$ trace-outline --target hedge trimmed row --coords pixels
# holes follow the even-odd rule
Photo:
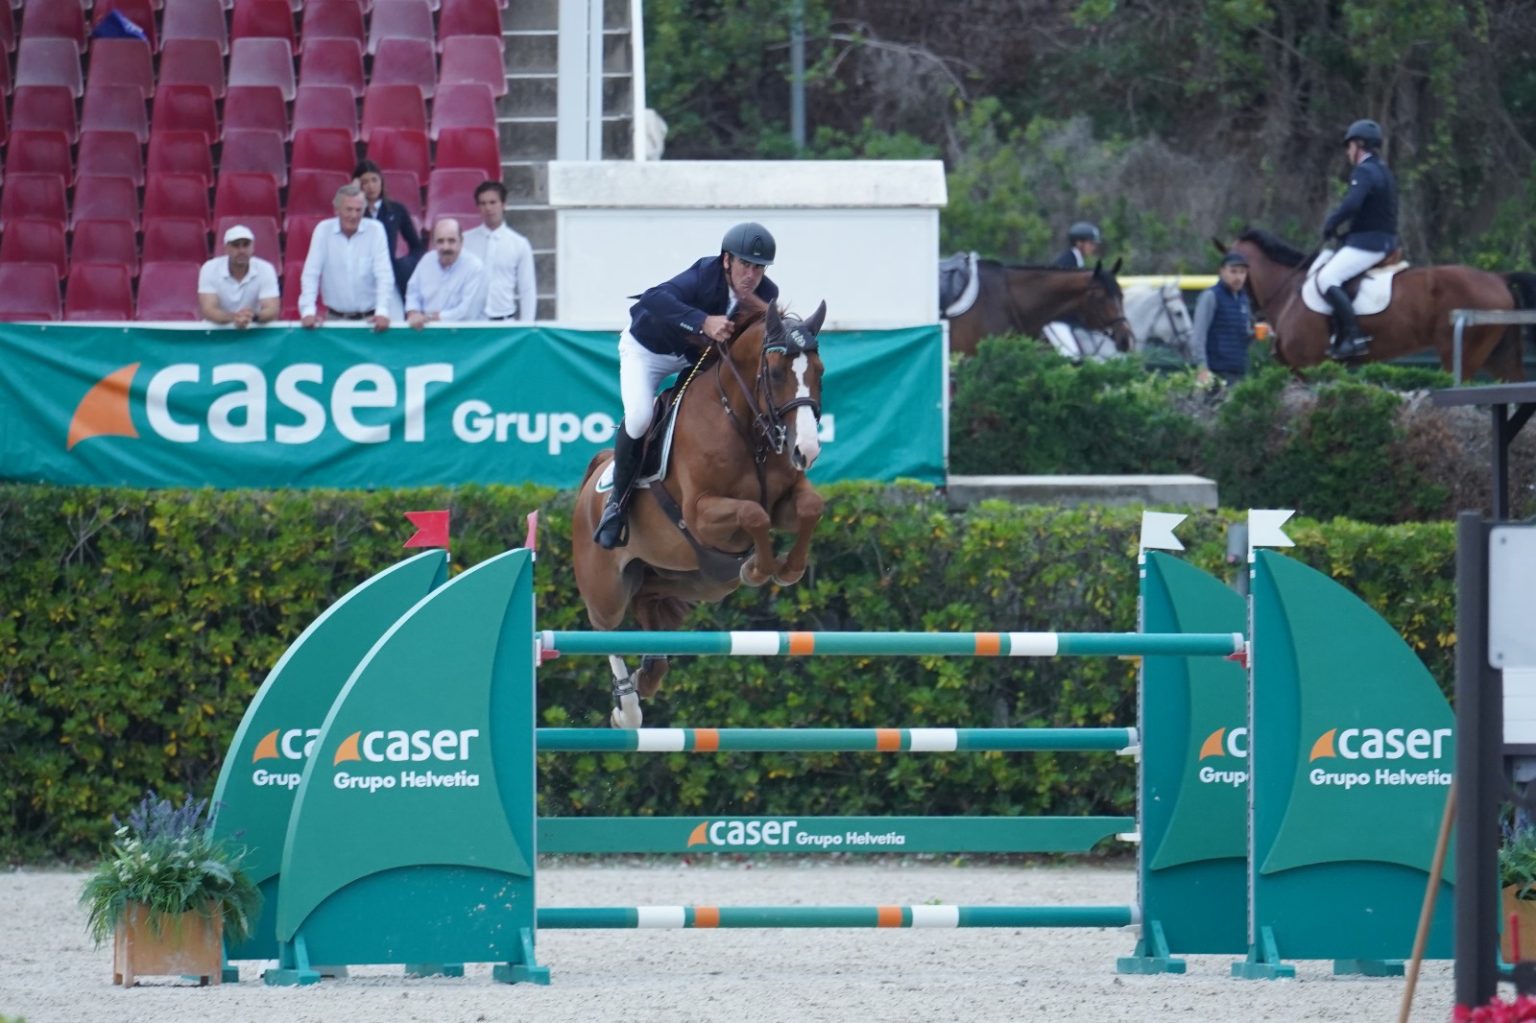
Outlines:
[[[543,628],[588,628],[569,570],[570,495],[532,488],[281,493],[73,489],[0,485],[0,789],[0,861],[76,858],[94,854],[111,834],[111,820],[151,787],[173,798],[210,795],[225,747],[266,672],[307,623],[351,587],[404,556],[405,509],[452,508],[454,563],[466,567],[521,541],[525,513],[542,510],[537,603]],[[957,516],[928,487],[837,486],[826,488],[829,504],[805,583],[741,592],[720,606],[700,608],[691,624],[698,629],[1130,630],[1135,627],[1136,510],[1022,508],[994,502]],[[1134,768],[1114,755],[976,755],[921,757],[741,754],[727,756],[586,754],[542,757],[541,806],[546,814],[1009,814],[1129,812],[1133,805]],[[679,659],[646,724],[737,726],[1125,725],[1135,718],[1134,664],[1118,660],[778,659]],[[1372,526],[1299,522],[1291,530],[1299,556],[1356,590],[1404,633],[1445,685],[1451,674],[1453,539],[1449,525]],[[541,670],[540,719],[545,725],[601,725],[607,714],[609,674],[602,659],[567,657]],[[1202,513],[1181,528],[1192,562],[1223,572],[1225,518]]]

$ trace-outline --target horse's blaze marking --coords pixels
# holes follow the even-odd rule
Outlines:
[[[697,728],[693,730],[693,749],[697,752],[717,752],[720,748],[720,738],[718,729],[712,728]]]
[[[788,652],[792,655],[810,655],[814,653],[815,647],[815,632],[789,632],[788,637]]]
[[[697,906],[694,910],[694,920],[693,927],[698,928],[718,928],[720,924],[720,911],[718,907],[712,906]]]
[[[897,752],[901,751],[902,730],[890,728],[876,728],[876,750],[882,752]]]
[[[903,926],[902,920],[903,916],[902,907],[896,906],[883,905],[877,907],[877,927],[888,928],[899,928]]]
[[[976,633],[975,638],[975,654],[979,656],[998,656],[1001,652],[1001,633]]]

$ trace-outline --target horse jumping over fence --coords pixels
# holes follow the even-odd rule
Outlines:
[[[648,453],[641,479],[661,471],[633,497],[628,545],[605,551],[590,539],[606,499],[611,452],[600,452],[589,465],[573,514],[573,560],[577,585],[595,630],[617,630],[631,609],[643,631],[675,631],[696,603],[719,601],[742,585],[794,584],[805,574],[812,534],[822,514],[823,502],[805,475],[820,454],[818,434],[823,367],[817,341],[827,313],[824,301],[809,318],[784,317],[771,305],[763,318],[747,318],[730,341],[713,345],[676,398],[672,436],[653,435],[651,447],[662,448],[666,463],[653,471]],[[632,675],[621,657],[612,656],[615,727],[637,728],[642,721],[639,699],[654,696],[668,670],[667,657],[647,655]],[[795,530],[794,543],[782,560],[775,553],[772,529]]]
[[[1070,318],[1088,330],[1109,333],[1121,353],[1130,349],[1133,339],[1121,305],[1122,294],[1115,277],[1120,267],[1119,261],[1106,271],[1100,263],[1089,270],[1003,264],[995,260],[981,259],[974,264],[980,287],[971,308],[951,318],[950,337],[951,353],[974,355],[980,338],[1011,333],[1040,337],[1045,324]]]
[[[1456,309],[1510,310],[1518,306],[1515,284],[1501,275],[1457,265],[1405,268],[1390,279],[1390,303],[1372,313],[1356,300],[1362,331],[1372,337],[1369,353],[1361,361],[1386,361],[1426,348],[1435,349],[1446,372],[1452,370],[1454,329],[1449,314]],[[1314,310],[1302,293],[1309,288],[1316,261],[1265,230],[1249,229],[1230,246],[1215,243],[1219,249],[1241,252],[1251,264],[1248,286],[1258,309],[1276,330],[1276,359],[1295,370],[1325,361],[1332,327],[1329,315]],[[1465,329],[1462,371],[1468,380],[1481,368],[1503,381],[1523,380],[1520,327],[1478,326]]]

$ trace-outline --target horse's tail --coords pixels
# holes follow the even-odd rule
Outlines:
[[[1495,349],[1495,355],[1503,355],[1512,359],[1515,366],[1520,366],[1523,378],[1523,359],[1527,346],[1536,341],[1536,324],[1513,325],[1506,330]],[[1514,301],[1514,307],[1518,310],[1536,310],[1536,273],[1526,272],[1515,272],[1504,275]]]

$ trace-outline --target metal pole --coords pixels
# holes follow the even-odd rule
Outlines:
[[[793,0],[790,42],[791,72],[791,133],[794,146],[797,152],[805,150],[806,144],[805,67],[804,0]]]
[[[1453,386],[1460,386],[1463,382],[1463,376],[1462,363],[1464,330],[1466,323],[1466,317],[1459,311],[1454,317],[1453,356]]]
[[[1490,406],[1492,418],[1492,446],[1493,490],[1491,500],[1493,522],[1502,522],[1507,518],[1509,511],[1509,467],[1508,448],[1512,437],[1506,434],[1506,426],[1509,416],[1509,407],[1503,403]]]

